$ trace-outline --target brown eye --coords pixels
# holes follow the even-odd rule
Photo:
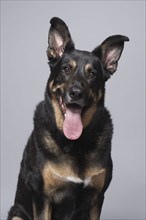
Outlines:
[[[66,72],[64,73],[69,74],[71,70],[71,67],[70,66],[66,66],[64,67],[63,68],[63,72]]]
[[[93,70],[92,70],[88,73],[88,77],[91,79],[95,78],[96,76],[96,72]]]

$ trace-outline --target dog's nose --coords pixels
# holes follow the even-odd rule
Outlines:
[[[83,97],[83,93],[81,89],[82,88],[79,88],[75,86],[74,86],[70,88],[69,95],[73,101],[77,101],[82,99]]]

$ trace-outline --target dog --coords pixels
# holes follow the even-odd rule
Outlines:
[[[99,220],[104,199],[104,195],[111,181],[112,177],[111,142],[112,141],[113,127],[111,116],[108,110],[104,107],[105,87],[105,83],[117,69],[119,59],[124,47],[124,42],[129,41],[128,37],[121,35],[110,36],[105,40],[91,52],[78,50],[76,49],[68,28],[64,21],[57,17],[53,17],[50,21],[51,25],[49,30],[47,54],[50,68],[50,73],[45,92],[45,98],[36,108],[34,115],[34,128],[29,138],[23,154],[14,204],[11,208],[8,214],[8,220]]]

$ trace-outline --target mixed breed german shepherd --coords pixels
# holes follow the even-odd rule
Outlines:
[[[61,19],[55,17],[50,20],[51,26],[49,31],[47,55],[51,72],[46,88],[44,101],[38,104],[34,116],[34,129],[29,139],[24,152],[19,175],[15,201],[8,214],[8,220],[99,220],[105,192],[109,185],[112,177],[111,142],[113,131],[113,126],[109,111],[104,107],[105,83],[116,70],[118,65],[118,61],[122,53],[125,41],[129,41],[128,37],[120,35],[115,35],[108,38],[91,52],[76,50],[67,26]]]

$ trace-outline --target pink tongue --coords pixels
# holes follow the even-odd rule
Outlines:
[[[81,119],[81,109],[79,109],[67,108],[66,110],[66,114],[65,119],[63,124],[63,128],[64,134],[66,137],[67,138],[71,140],[75,140],[79,138],[80,137],[82,133],[83,127]]]

